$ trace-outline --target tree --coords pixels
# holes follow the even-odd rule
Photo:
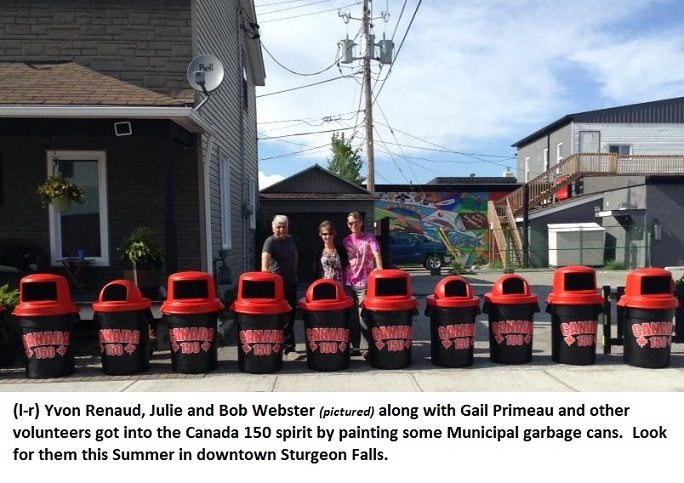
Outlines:
[[[360,187],[364,178],[360,175],[363,162],[359,154],[360,148],[353,149],[350,142],[345,140],[344,134],[333,133],[331,142],[332,158],[328,160],[328,164],[327,169],[334,174]]]

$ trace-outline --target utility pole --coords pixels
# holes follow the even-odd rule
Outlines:
[[[383,39],[376,44],[373,29],[373,19],[371,9],[372,0],[364,0],[362,18],[354,18],[348,13],[338,12],[346,24],[350,19],[361,20],[363,36],[360,56],[354,56],[352,50],[355,45],[353,41],[347,38],[338,42],[340,64],[349,64],[356,60],[362,60],[362,89],[365,100],[365,140],[368,172],[366,183],[368,191],[375,192],[374,160],[373,121],[373,102],[371,88],[371,60],[377,61],[381,64],[388,65],[392,63],[394,44],[392,40]],[[380,17],[387,23],[389,16],[389,12],[384,11]]]
[[[368,173],[367,178],[367,190],[373,193],[375,189],[374,162],[373,123],[373,117],[371,89],[371,78],[370,59],[373,49],[373,45],[370,35],[371,19],[369,5],[369,0],[364,0],[363,9],[363,28],[365,44],[363,55],[363,88],[365,99],[365,137]]]

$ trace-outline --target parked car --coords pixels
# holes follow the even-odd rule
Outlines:
[[[389,248],[391,264],[422,264],[428,269],[437,269],[441,267],[450,260],[449,254],[444,244],[440,242],[435,242],[430,240],[422,234],[414,233],[395,233],[390,236],[390,243]]]

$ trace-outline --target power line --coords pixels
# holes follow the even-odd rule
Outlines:
[[[316,146],[301,150],[288,153],[281,154],[259,159],[259,161],[263,161],[276,159],[293,156],[299,154],[315,151],[315,150],[330,146],[330,143],[322,145]]]
[[[331,82],[340,79],[348,78],[353,76],[340,76],[328,79],[309,84],[295,87],[278,91],[271,92],[263,94],[257,95],[256,94],[256,98],[260,98],[284,93],[302,89]]]
[[[278,123],[297,122],[301,121],[306,123],[307,121],[314,120],[318,120],[320,119],[325,121],[326,118],[332,118],[338,116],[345,116],[351,114],[356,114],[358,111],[351,111],[347,112],[322,116],[310,117],[297,119],[281,120],[261,121],[256,124],[271,124]],[[351,118],[345,119],[347,120],[352,119]]]
[[[417,5],[405,32],[401,42],[399,46],[392,62],[390,66],[387,74],[373,100],[373,103],[375,103],[385,85],[387,80],[391,73],[394,65],[395,65],[398,58],[400,52],[402,48],[420,7],[422,3],[422,0],[419,0]]]
[[[406,184],[410,184],[410,182],[405,175],[403,171],[395,159],[393,153],[389,152],[390,157],[392,160],[397,169],[404,179],[406,183]],[[374,130],[378,137],[381,143],[389,150],[386,145],[379,132],[375,127]]]
[[[508,159],[511,156],[503,155],[482,154],[478,153],[470,153],[458,151],[421,138],[406,132],[399,129],[393,128],[398,132],[417,140],[425,143],[440,148],[444,152],[451,152],[457,154],[474,157],[485,157],[500,158],[504,158]],[[389,125],[378,122],[380,124],[392,129]]]
[[[379,103],[377,103],[377,105],[381,113],[387,124],[386,125],[393,137],[396,142],[399,143],[399,141],[394,131],[390,126],[387,117]],[[417,177],[410,164],[408,164],[410,170],[414,178],[417,180]],[[399,146],[400,152],[401,150],[402,155],[405,154],[401,146]]]
[[[273,3],[255,5],[255,8],[260,8],[268,6],[279,5],[285,4],[300,3],[307,0],[284,0],[286,1],[272,2]]]
[[[351,4],[340,7],[314,12],[281,18],[260,21],[260,23],[274,22],[307,16],[315,15],[332,11],[339,10],[357,5],[360,3],[356,2]]]
[[[259,12],[258,15],[260,16],[267,15],[280,12],[293,10],[303,8],[309,6],[328,2],[332,0],[316,0],[318,1],[308,3],[306,4],[296,6],[284,8],[282,9],[265,12]]]
[[[329,133],[339,131],[343,131],[348,130],[353,128],[339,128],[335,129],[320,131],[308,132],[298,133],[294,133],[285,135],[277,136],[268,136],[260,137],[259,140],[280,139],[280,138],[289,137],[320,134]]]
[[[319,71],[311,73],[301,73],[293,70],[287,67],[278,61],[268,49],[264,43],[261,37],[261,46],[266,52],[271,59],[279,66],[285,70],[296,75],[303,76],[311,76],[318,75],[329,70],[337,64],[338,58],[335,58],[332,64],[325,68]]]

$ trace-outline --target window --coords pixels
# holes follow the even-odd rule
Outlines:
[[[609,145],[609,153],[617,154],[620,156],[627,156],[631,155],[631,145]]]
[[[221,239],[222,249],[226,250],[232,248],[232,235],[231,184],[231,179],[230,160],[227,155],[223,150],[219,150],[219,164],[220,204],[221,226]]]
[[[556,164],[560,162],[563,158],[564,157],[563,148],[563,143],[558,143],[556,149]]]
[[[109,266],[109,248],[106,179],[106,156],[104,151],[47,151],[47,175],[59,174],[84,188],[86,193],[86,204],[72,203],[67,211],[57,212],[51,205],[49,211],[51,262],[56,266],[62,258],[77,256],[81,250],[89,260],[91,265],[102,266]]]

